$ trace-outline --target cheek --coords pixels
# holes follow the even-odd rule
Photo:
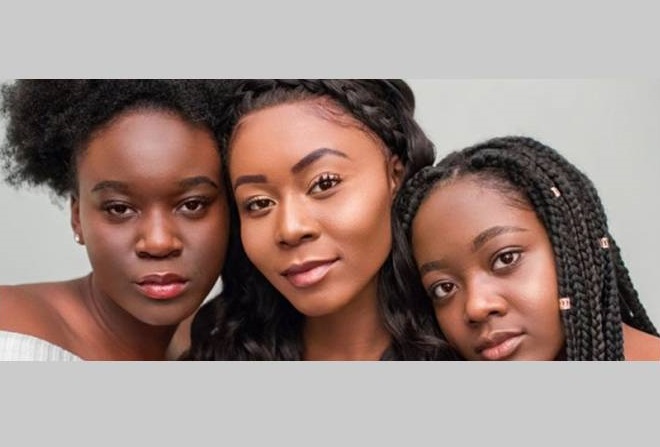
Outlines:
[[[219,215],[217,219],[211,220],[207,223],[201,223],[196,227],[184,228],[180,231],[184,232],[191,242],[189,249],[192,253],[196,254],[196,257],[203,261],[213,264],[219,263],[223,265],[227,249],[229,233],[229,227],[227,219]]]
[[[381,194],[361,195],[356,194],[332,207],[328,207],[319,217],[320,221],[324,223],[325,227],[339,237],[340,235],[346,240],[350,240],[351,244],[363,250],[367,247],[378,252],[389,251],[391,244],[391,197],[383,190]],[[369,252],[363,251],[360,258],[364,258],[364,254]]]
[[[435,307],[435,312],[438,323],[443,333],[447,339],[453,346],[460,346],[461,335],[464,331],[463,315],[462,313],[461,306],[457,303],[451,302],[453,303],[448,303],[441,307]]]
[[[271,230],[261,223],[246,219],[241,222],[240,235],[244,250],[247,256],[254,265],[258,268],[262,265],[260,257],[269,258],[268,251],[277,247],[270,236]]]
[[[540,315],[550,315],[554,316],[559,313],[558,300],[558,289],[556,272],[554,264],[554,259],[550,256],[543,256],[534,266],[534,268],[526,275],[525,288],[527,291],[526,295],[530,310],[536,312]]]

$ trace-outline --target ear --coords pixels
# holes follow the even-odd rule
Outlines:
[[[71,225],[76,242],[81,245],[84,245],[84,240],[80,220],[79,198],[75,195],[71,195],[70,206]]]
[[[388,162],[388,174],[390,185],[391,192],[392,196],[396,195],[401,185],[404,174],[405,169],[403,164],[398,156],[392,155]]]

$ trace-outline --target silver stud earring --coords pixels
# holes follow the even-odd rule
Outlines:
[[[81,245],[82,245],[82,241],[81,237],[78,233],[74,233],[74,238],[75,242]]]

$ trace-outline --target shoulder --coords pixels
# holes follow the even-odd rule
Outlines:
[[[660,361],[660,338],[656,336],[639,330],[623,323],[624,351],[624,359],[633,361],[637,360],[642,361]]]
[[[0,330],[0,361],[71,361],[82,360],[81,358],[69,351],[51,342],[41,338],[21,333]]]
[[[54,282],[50,283],[39,283],[4,286],[0,286],[0,330],[30,335],[47,340],[51,340],[63,324],[64,318],[60,310],[62,302],[72,299],[75,294],[75,289],[72,282]]]

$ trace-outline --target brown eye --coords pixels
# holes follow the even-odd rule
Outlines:
[[[190,215],[198,215],[204,211],[207,207],[209,200],[200,198],[194,198],[185,201],[180,207],[181,212]]]
[[[456,288],[455,284],[448,282],[440,282],[432,285],[429,290],[429,294],[435,303],[445,299],[451,295],[455,292]]]
[[[246,203],[245,208],[248,212],[256,212],[264,210],[270,206],[275,203],[271,199],[263,197],[256,197]]]
[[[131,207],[125,204],[121,203],[107,203],[103,208],[105,212],[114,218],[127,218],[133,215],[135,212]]]
[[[521,255],[521,251],[510,251],[499,254],[493,264],[493,270],[498,270],[507,268],[517,264],[520,259]]]
[[[328,190],[332,188],[341,182],[341,179],[339,175],[326,173],[321,175],[312,185],[308,193],[320,193]]]

